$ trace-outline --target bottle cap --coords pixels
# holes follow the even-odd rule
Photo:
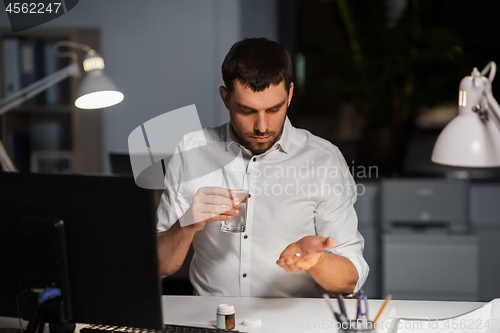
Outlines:
[[[243,320],[243,325],[245,326],[254,327],[261,326],[261,319],[259,318],[247,318]]]
[[[234,305],[228,304],[221,304],[218,306],[217,313],[223,315],[227,315],[234,314],[235,312],[235,310]]]

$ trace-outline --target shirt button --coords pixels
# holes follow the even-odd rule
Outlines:
[[[244,239],[247,239],[248,237],[248,235],[244,235]]]
[[[243,273],[242,277],[243,275],[243,278],[246,278],[247,274],[245,273]]]
[[[253,159],[254,163],[256,160],[255,156]]]

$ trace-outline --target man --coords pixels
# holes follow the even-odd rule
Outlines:
[[[292,65],[288,51],[278,43],[262,38],[241,40],[230,49],[222,65],[222,74],[225,85],[219,88],[219,93],[230,115],[229,123],[202,133],[189,133],[178,145],[178,151],[187,151],[200,146],[200,140],[210,142],[224,142],[226,151],[236,150],[241,158],[227,167],[248,172],[252,180],[248,197],[247,230],[241,234],[225,233],[220,231],[219,221],[226,221],[239,213],[240,204],[232,199],[221,183],[208,176],[204,180],[171,180],[187,174],[186,168],[201,167],[205,162],[190,162],[183,158],[180,165],[170,162],[167,173],[167,184],[178,184],[166,187],[158,211],[158,249],[161,275],[173,275],[181,266],[192,242],[195,252],[190,269],[190,279],[198,295],[282,297],[315,297],[323,291],[318,286],[329,291],[348,295],[358,291],[366,279],[369,269],[362,255],[364,240],[357,230],[357,218],[353,206],[356,199],[355,185],[342,155],[334,145],[303,130],[294,128],[286,116],[293,94]]]

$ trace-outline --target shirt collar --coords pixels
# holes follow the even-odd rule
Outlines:
[[[237,140],[234,135],[231,128],[231,124],[229,121],[226,125],[225,141],[226,143],[226,150],[229,150],[229,147],[233,144],[237,144],[238,146]]]
[[[280,138],[276,143],[284,153],[288,153],[290,151],[292,142],[292,134],[293,128],[290,121],[289,120],[288,116],[286,116],[284,125],[283,132]]]
[[[275,143],[273,147],[277,147],[279,149],[283,152],[287,154],[290,149],[291,145],[291,133],[293,128],[287,116],[286,115],[283,131],[279,140]],[[236,144],[246,150],[248,150],[239,144],[231,128],[230,122],[228,122],[226,126],[226,150],[227,152],[232,144]]]

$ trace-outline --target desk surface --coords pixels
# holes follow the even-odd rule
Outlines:
[[[236,315],[236,329],[245,332],[298,332],[336,331],[336,323],[324,299],[257,298],[216,297],[179,296],[163,296],[163,314],[165,323],[198,326],[209,326],[215,324],[217,306],[222,303],[229,303],[235,305]],[[386,319],[392,308],[395,308],[397,317],[425,318],[432,319],[453,317],[477,309],[486,303],[478,302],[452,302],[430,301],[409,301],[393,300],[385,310],[381,320]],[[374,319],[384,300],[369,300],[369,319]],[[262,327],[249,327],[241,325],[244,318],[260,318],[262,322]],[[346,302],[346,311],[350,317],[355,317],[356,311],[356,301],[349,298]],[[333,301],[334,308],[338,311],[337,301]]]
[[[237,330],[250,333],[259,332],[271,332],[275,333],[286,332],[336,332],[336,323],[323,299],[269,298],[208,297],[192,296],[163,296],[163,316],[165,323],[174,324],[207,327],[215,325],[217,306],[222,303],[229,303],[235,305],[236,313]],[[477,309],[486,303],[478,302],[451,302],[429,301],[408,301],[392,300],[380,320],[385,320],[393,307],[398,317],[426,318],[431,319],[453,317]],[[373,320],[384,300],[369,300],[369,317]],[[260,318],[263,324],[259,327],[248,327],[241,324],[244,318]],[[18,321],[13,318],[0,318],[0,327],[17,327]],[[346,309],[350,317],[355,316],[356,301],[349,299],[346,303]],[[334,300],[333,305],[338,312],[338,306]]]

